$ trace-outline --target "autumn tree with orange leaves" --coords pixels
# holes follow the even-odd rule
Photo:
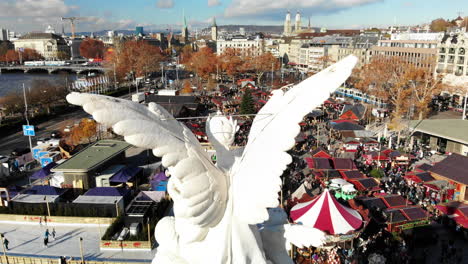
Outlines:
[[[243,69],[244,61],[237,50],[232,48],[227,48],[219,57],[219,64],[222,72],[231,77],[233,81],[234,81],[236,77]]]
[[[441,92],[442,87],[441,80],[442,76],[434,78],[433,73],[435,58],[432,58],[417,65],[408,62],[399,57],[381,56],[374,56],[370,63],[366,65],[360,70],[353,73],[353,77],[356,87],[366,93],[374,95],[382,99],[393,106],[392,118],[400,120],[411,106],[415,106],[418,112],[418,118],[421,119],[427,114],[428,105],[433,96]]]
[[[20,55],[20,52],[12,49],[6,51],[6,52],[2,58],[3,61],[10,62],[19,62],[21,58],[23,62],[26,61],[44,60],[44,57],[35,50],[26,47]]]
[[[414,105],[418,113],[418,120],[422,120],[427,114],[429,109],[428,106],[433,96],[440,93],[444,87],[442,80],[443,76],[439,75],[436,77],[433,76],[433,71],[434,67],[430,63],[430,67],[416,67],[412,65],[408,68],[406,72],[404,77],[407,81],[409,87],[411,91],[411,104],[415,104]]]
[[[183,84],[183,89],[181,91],[182,94],[189,94],[193,93],[193,90],[189,81],[187,80],[185,80]]]
[[[198,76],[206,80],[210,77],[210,75],[216,72],[217,58],[211,49],[207,47],[203,47],[198,51],[192,54],[191,58],[184,64],[188,70],[194,72]]]
[[[408,88],[408,81],[406,73],[407,63],[400,58],[396,57],[382,56],[374,56],[369,64],[365,65],[359,73],[359,79],[355,87],[366,93],[374,95],[377,97],[382,99],[393,106],[392,118],[399,118],[403,115],[408,104],[408,98],[412,92]]]
[[[102,41],[93,39],[91,38],[86,38],[80,45],[79,49],[80,51],[81,56],[82,56],[89,59],[94,59],[94,58],[98,59],[102,59],[104,58],[105,50],[104,44]]]
[[[85,142],[86,139],[87,143],[91,143],[94,137],[95,138],[97,134],[97,125],[96,121],[91,119],[85,118],[83,118],[78,125],[73,128],[70,134],[70,140],[73,145],[76,145],[81,144]]]
[[[261,83],[260,82],[265,72],[269,72],[273,70],[275,71],[279,69],[280,67],[280,63],[278,59],[273,56],[270,52],[268,52],[255,56],[247,57],[244,63],[246,65],[250,65],[245,69],[251,69],[255,74],[257,79],[257,83]]]
[[[163,61],[164,57],[159,47],[152,45],[145,41],[125,41],[122,45],[118,45],[108,56],[106,59],[106,63],[112,70],[115,67],[117,77],[120,80],[124,79],[128,73],[133,72],[137,76],[144,76],[149,73],[159,71],[160,67],[160,62]]]

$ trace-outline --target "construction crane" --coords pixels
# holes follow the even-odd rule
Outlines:
[[[67,20],[69,20],[71,24],[71,28],[72,36],[73,40],[75,37],[75,20],[79,20],[82,18],[78,17],[62,17],[61,19],[62,21]]]

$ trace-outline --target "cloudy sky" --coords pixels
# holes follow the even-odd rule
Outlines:
[[[50,24],[60,32],[63,23],[59,19],[63,16],[77,16],[82,18],[77,25],[77,31],[90,31],[126,29],[133,29],[137,26],[144,26],[146,30],[162,30],[181,27],[183,13],[185,13],[190,28],[201,28],[211,21],[212,17],[216,17],[218,24],[236,24],[281,25],[288,10],[294,13],[300,11],[303,17],[303,25],[307,25],[307,18],[311,18],[312,26],[331,28],[357,28],[373,26],[387,26],[395,23],[398,25],[421,24],[440,17],[453,19],[460,13],[468,16],[468,0],[315,0],[0,0],[0,28],[6,28],[19,32],[42,31]],[[65,24],[65,31],[70,32],[69,24]]]

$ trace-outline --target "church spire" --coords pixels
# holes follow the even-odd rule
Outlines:
[[[217,26],[215,17],[213,17],[213,20],[212,27],[216,27]]]

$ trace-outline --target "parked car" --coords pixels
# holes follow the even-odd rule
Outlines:
[[[64,132],[66,133],[70,133],[71,132],[72,126],[68,125],[64,128]]]
[[[60,131],[56,130],[55,130],[51,132],[50,137],[56,139],[58,139],[62,137],[62,133]]]
[[[11,155],[14,156],[20,156],[30,152],[30,149],[28,148],[16,148],[12,150]]]
[[[37,143],[38,145],[45,144],[51,139],[49,138],[45,137],[47,138],[39,138],[37,139]]]

